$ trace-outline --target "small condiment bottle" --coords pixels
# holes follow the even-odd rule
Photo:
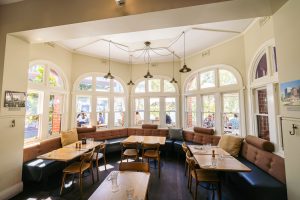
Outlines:
[[[76,150],[78,147],[78,143],[76,141]]]
[[[215,150],[212,150],[212,157],[215,158]]]

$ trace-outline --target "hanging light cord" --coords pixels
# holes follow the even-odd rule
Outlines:
[[[186,64],[185,61],[185,41],[186,43],[185,38],[185,32],[183,32],[184,42],[184,66]]]
[[[130,55],[130,65],[131,69],[130,74],[131,78],[130,76],[130,80],[132,80],[132,55]]]
[[[173,52],[173,80],[174,78],[174,50]]]
[[[109,74],[110,72],[110,47],[111,41],[109,41]]]

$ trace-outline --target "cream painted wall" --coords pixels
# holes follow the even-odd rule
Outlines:
[[[24,135],[24,121],[25,109],[22,108],[18,111],[8,111],[7,108],[3,108],[3,99],[1,99],[1,108],[2,110],[0,118],[0,128],[1,132],[0,151],[0,199],[6,199],[13,196],[22,190],[23,187],[21,178],[22,176],[23,151]],[[8,36],[7,39],[6,44],[3,81],[2,91],[11,90],[25,92],[27,89],[27,75],[28,67],[29,47],[28,43],[14,37]],[[11,127],[11,121],[15,119],[16,125],[15,127]]]
[[[299,57],[300,47],[300,25],[299,21],[300,15],[299,11],[300,9],[300,0],[290,0],[274,14],[274,31],[278,55],[279,75],[279,82],[286,82],[294,80],[300,80],[300,61]],[[300,146],[300,111],[290,111],[285,107],[281,106],[281,113],[284,118],[282,125],[285,153],[285,163],[287,183],[288,197],[291,200],[296,200],[300,199],[300,193],[299,189],[300,179],[300,162],[299,158]],[[290,135],[289,131],[293,132],[292,124],[295,124],[298,128],[295,135]]]

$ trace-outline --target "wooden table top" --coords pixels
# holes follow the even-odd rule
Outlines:
[[[133,199],[137,199],[142,200],[146,199],[146,195],[150,178],[150,173],[140,172],[123,171],[119,173],[117,181],[119,186],[119,191],[115,192],[111,191],[112,187],[112,183],[108,179],[108,178],[112,172],[106,178],[90,197],[89,200],[100,200],[98,199],[105,200],[126,200],[127,198],[126,190],[130,187],[134,189]]]
[[[252,170],[246,166],[235,158],[231,156],[224,156],[224,158],[222,159],[218,158],[221,156],[217,155],[216,156],[217,163],[215,167],[214,167],[211,165],[212,155],[199,155],[195,154],[194,157],[201,168],[209,170],[222,171],[226,171],[245,172],[249,172]]]
[[[147,143],[149,144],[160,143],[160,145],[165,145],[166,137],[160,136],[142,136],[132,135],[127,138],[128,139],[123,140],[123,142],[130,142]]]
[[[229,156],[230,154],[221,148],[217,146],[212,146],[208,149],[205,149],[203,145],[188,145],[188,147],[193,155],[212,155],[212,150],[215,150],[215,154],[218,155],[223,154],[221,155]]]
[[[67,162],[76,158],[77,157],[81,156],[82,154],[95,147],[103,143],[101,142],[95,142],[97,141],[86,143],[88,144],[83,144],[82,143],[81,148],[76,148],[76,143],[77,143],[81,142],[79,141],[63,147],[52,151],[42,155],[41,155],[36,158],[44,159],[60,161]]]

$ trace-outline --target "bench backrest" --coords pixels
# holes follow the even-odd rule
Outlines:
[[[198,133],[193,131],[185,130],[183,132],[183,136],[185,141],[192,142],[200,144],[205,144],[218,145],[220,138],[220,136],[213,135],[205,133]]]
[[[284,159],[281,157],[271,152],[265,150],[262,145],[256,145],[259,143],[252,143],[252,144],[247,142],[247,136],[245,141],[243,143],[242,148],[240,153],[242,157],[243,157],[254,164],[258,167],[266,172],[281,182],[285,184],[286,183]],[[253,136],[251,136],[251,140],[253,140]],[[258,138],[256,141],[262,140]]]

